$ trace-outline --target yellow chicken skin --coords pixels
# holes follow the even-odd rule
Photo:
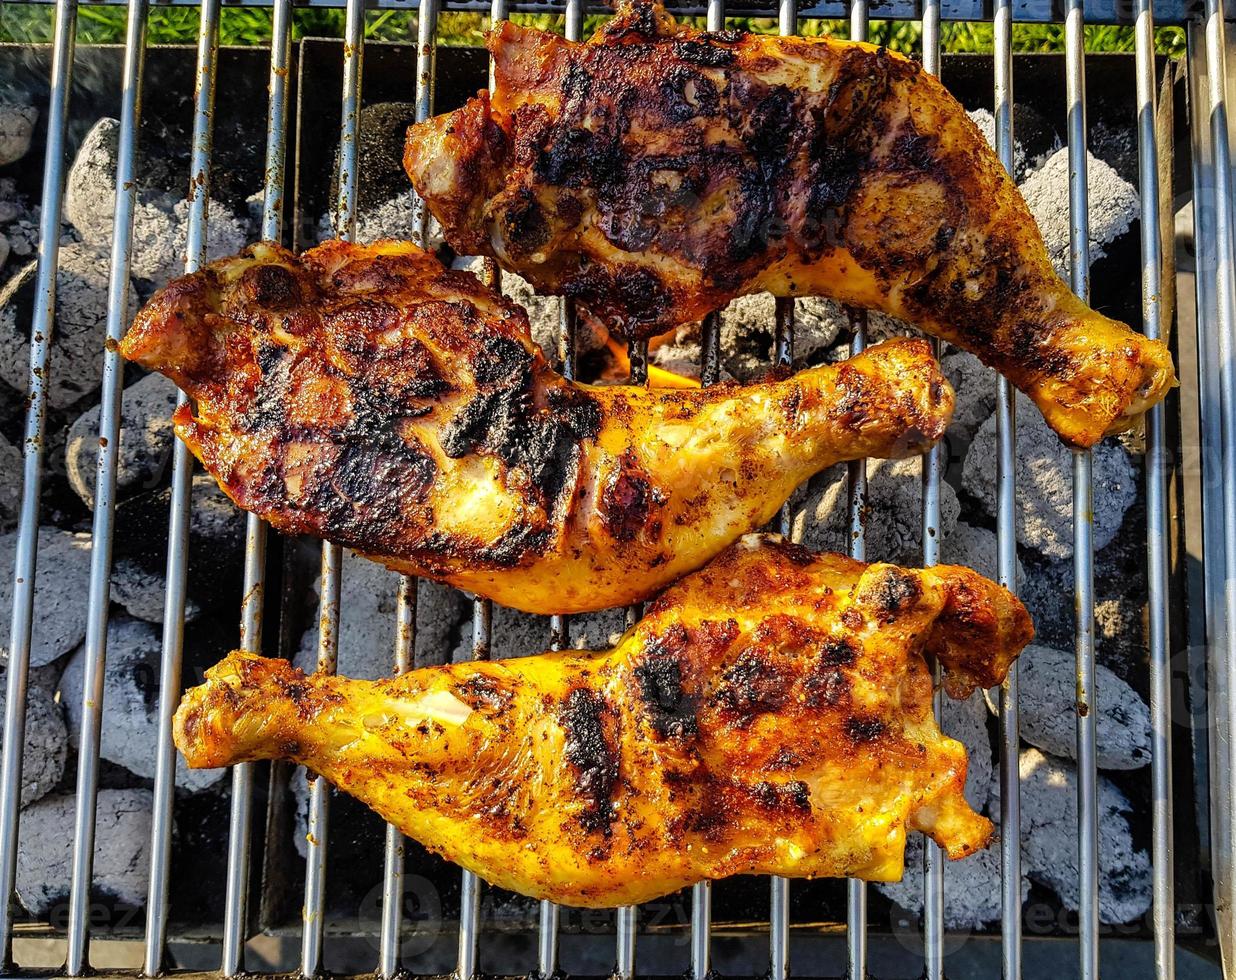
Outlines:
[[[683,390],[573,384],[552,371],[532,339],[525,312],[465,272],[453,271],[407,242],[353,245],[335,241],[298,256],[263,243],[167,285],[141,312],[120,347],[124,356],[169,376],[195,401],[175,413],[176,430],[232,499],[284,532],[315,534],[407,573],[443,580],[519,609],[547,614],[601,609],[645,599],[772,518],[801,481],[836,462],[867,456],[893,457],[921,451],[942,435],[952,414],[953,394],[923,340],[885,343],[857,358],[768,383]]]
[[[613,329],[641,338],[699,319],[742,294],[765,290],[780,296],[820,295],[895,315],[980,357],[1033,399],[1062,440],[1083,447],[1127,428],[1175,384],[1169,349],[1090,309],[1056,276],[1027,205],[974,124],[938,80],[908,58],[872,45],[834,40],[701,31],[678,24],[657,4],[634,0],[585,44],[503,21],[489,36],[496,84],[460,109],[410,128],[404,166],[454,248],[466,254],[488,254],[544,292],[572,296]]]
[[[1034,631],[1018,599],[971,570],[949,566],[912,570],[810,552],[772,537],[749,535],[665,593],[611,651],[547,653],[520,659],[435,666],[376,682],[300,672],[287,662],[236,652],[208,672],[206,684],[188,691],[175,717],[174,742],[193,768],[277,758],[300,762],[363,801],[413,839],[500,887],[569,905],[604,907],[645,901],[698,881],[742,873],[899,879],[907,830],[925,831],[956,859],[986,846],[993,828],[962,796],[968,760],[963,745],[941,734],[932,715],[932,678],[923,654],[938,657],[955,695],[998,683]]]

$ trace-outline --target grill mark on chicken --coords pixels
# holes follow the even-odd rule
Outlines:
[[[1032,397],[1064,440],[1083,447],[1128,428],[1175,384],[1168,349],[1089,309],[1055,274],[1028,209],[981,133],[941,84],[914,62],[881,48],[829,39],[779,38],[735,32],[706,33],[677,23],[651,0],[625,0],[617,16],[584,45],[509,23],[497,25],[487,41],[495,59],[495,87],[455,112],[411,127],[405,154],[405,169],[458,252],[490,254],[541,290],[572,297],[613,330],[639,340],[703,318],[737,296],[767,289],[784,296],[826,295],[852,305],[880,309],[973,352]]]
[[[120,345],[123,355],[170,376],[192,399],[175,414],[176,430],[232,499],[287,534],[315,534],[375,558],[394,570],[437,578],[531,612],[576,612],[643,600],[705,562],[745,530],[765,523],[800,482],[836,462],[864,456],[901,456],[920,451],[944,433],[954,398],[925,342],[904,340],[879,345],[849,363],[810,369],[786,381],[688,391],[575,385],[553,372],[531,339],[525,313],[467,273],[452,270],[409,243],[330,243],[298,256],[266,242],[170,283],[147,304]]]
[[[605,718],[610,710],[602,696],[586,688],[575,688],[569,692],[560,709],[560,721],[565,734],[565,756],[574,773],[576,789],[587,805],[578,818],[581,826],[590,833],[598,831],[609,837],[616,815],[611,797],[618,778],[619,759],[607,736]]]
[[[736,874],[845,875],[892,881],[902,874],[902,831],[924,828],[956,858],[985,845],[992,827],[964,802],[965,748],[941,734],[931,711],[932,683],[923,654],[934,653],[954,691],[998,683],[1032,632],[1024,609],[1009,593],[967,569],[945,566],[903,573],[918,580],[921,596],[896,619],[885,623],[877,598],[888,566],[869,566],[840,556],[805,552],[773,538],[752,536],[667,590],[610,652],[566,651],[496,662],[450,664],[375,682],[300,673],[290,663],[236,653],[208,673],[206,686],[186,692],[173,729],[190,765],[221,765],[290,753],[418,840],[501,887],[571,905],[610,906],[651,899],[697,881]],[[716,690],[728,687],[759,712],[741,727]],[[833,700],[822,695],[830,686],[853,693]]]

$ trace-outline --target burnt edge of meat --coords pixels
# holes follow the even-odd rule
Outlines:
[[[560,711],[560,721],[565,734],[565,756],[575,775],[575,788],[586,804],[578,819],[582,827],[589,833],[600,832],[607,837],[611,835],[616,813],[612,797],[618,778],[619,764],[616,748],[607,740],[605,718],[610,711],[608,704],[600,694],[586,688],[576,688],[571,690],[563,700]]]

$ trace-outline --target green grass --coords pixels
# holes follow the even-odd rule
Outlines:
[[[30,43],[48,42],[51,37],[55,10],[49,5],[0,2],[0,40]],[[221,42],[228,45],[258,45],[270,42],[270,11],[266,9],[226,7],[221,12]],[[126,12],[124,7],[83,4],[79,9],[78,43],[119,43],[123,42]],[[190,7],[154,7],[150,12],[149,39],[154,44],[193,44],[196,39],[198,13]],[[946,52],[991,53],[993,46],[993,28],[989,23],[945,23],[941,30],[942,47]],[[370,11],[366,17],[366,37],[374,40],[403,41],[416,39],[416,14],[410,10]],[[439,17],[439,43],[450,46],[480,45],[488,19],[477,13],[446,12]],[[1013,48],[1019,52],[1062,52],[1065,34],[1061,25],[1015,24],[1013,30]],[[293,37],[342,35],[344,11],[311,8],[293,12]],[[921,30],[914,22],[876,21],[871,24],[870,39],[908,55],[919,51]],[[1131,52],[1135,46],[1132,27],[1090,26],[1086,28],[1087,50],[1098,52]],[[1180,28],[1159,29],[1155,43],[1160,53],[1175,56],[1184,54],[1184,34]],[[800,28],[804,34],[846,36],[845,22],[804,20]],[[764,18],[734,18],[730,24],[760,33],[776,33],[776,20]],[[514,15],[517,21],[551,30],[562,31],[562,17],[553,15]],[[603,18],[590,15],[584,29],[589,33]]]

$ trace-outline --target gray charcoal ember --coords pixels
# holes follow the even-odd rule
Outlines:
[[[162,643],[160,631],[150,624],[114,615],[108,623],[106,662],[103,683],[103,707],[106,721],[101,729],[100,756],[142,778],[153,779],[155,775],[159,728],[159,684]],[[87,654],[84,645],[70,659],[60,680],[61,701],[66,709],[70,742],[76,747],[79,743],[82,723],[82,708]],[[223,769],[190,769],[178,759],[175,785],[191,792],[200,791],[220,781],[226,773]]]
[[[160,374],[151,373],[124,390],[116,473],[118,496],[123,497],[137,491],[151,489],[159,484],[171,460],[174,437],[171,415],[176,405],[177,391],[175,384]],[[95,406],[81,415],[70,427],[66,447],[66,469],[70,484],[88,506],[92,507],[99,445],[100,406]]]
[[[984,365],[973,354],[951,347],[940,360],[942,371],[954,389],[956,396],[955,408],[946,436],[951,453],[960,456],[968,446],[983,423],[990,418],[996,407],[996,373]]]
[[[63,777],[67,754],[67,734],[63,711],[54,698],[54,685],[49,685],[39,671],[32,671],[29,677],[26,702],[26,717],[21,786],[21,806],[25,807],[50,793]],[[7,678],[5,670],[0,670],[0,726],[5,719]]]
[[[911,565],[921,564],[922,544],[921,500],[922,496],[921,461],[917,458],[896,460],[871,460],[868,464],[868,497],[865,523],[867,560],[888,561]],[[848,481],[845,467],[838,466],[831,469],[812,483],[800,508],[794,508],[792,537],[809,548],[846,553],[851,539],[848,506]],[[942,482],[940,486],[940,535],[945,538],[952,532],[961,510],[954,488]]]
[[[1070,912],[1079,909],[1079,878],[1077,862],[1077,816],[1078,778],[1075,765],[1032,748],[1023,750],[1019,759],[1022,850],[1025,871],[1030,877],[1052,888]],[[1098,776],[1099,875],[1099,909],[1101,922],[1108,924],[1126,923],[1140,919],[1151,906],[1151,874],[1148,853],[1135,847],[1127,817],[1132,808],[1125,796],[1108,778]],[[999,784],[993,786],[994,798],[999,799]]]
[[[98,794],[92,888],[94,894],[137,909],[146,903],[149,877],[149,851],[153,794],[147,789],[101,789]],[[16,886],[18,901],[33,915],[44,916],[68,896],[74,842],[75,794],[67,793],[47,797],[23,811],[21,817]]]
[[[347,551],[343,560],[337,672],[344,676],[373,679],[392,675],[395,634],[395,615],[399,575],[376,563]],[[455,644],[462,621],[470,604],[459,591],[442,584],[422,579],[418,583],[418,594],[414,660],[416,666],[442,662]],[[304,634],[293,662],[308,673],[316,668],[318,630],[316,622]]]
[[[1032,643],[1019,656],[1020,682],[1020,733],[1023,740],[1052,755],[1070,759],[1076,759],[1076,655]],[[1135,690],[1107,667],[1097,663],[1095,685],[1098,767],[1107,770],[1132,770],[1148,765],[1151,759],[1149,708]]]
[[[184,274],[189,220],[189,201],[180,199],[169,210],[158,203],[141,203],[136,209],[134,219],[134,242],[131,272],[133,276],[159,287]],[[208,202],[206,261],[234,254],[248,243],[250,234],[248,221],[234,213],[226,204],[213,199]]]
[[[939,561],[944,564],[954,564],[968,567],[994,581],[998,579],[998,563],[997,538],[995,532],[959,520],[950,533],[944,537],[940,547]],[[1015,568],[1016,583],[1019,591],[1025,580],[1026,572],[1019,559]]]
[[[0,104],[0,166],[11,164],[21,159],[29,151],[35,126],[39,115],[38,109],[31,105],[6,101]]]
[[[101,382],[110,257],[106,251],[90,244],[75,242],[61,247],[57,283],[55,331],[47,377],[47,399],[53,409],[67,409],[96,392]],[[0,344],[7,354],[0,362],[0,379],[16,390],[23,392],[27,390],[29,365],[29,332],[33,308],[37,263],[31,263],[15,274],[0,293]],[[137,298],[131,291],[126,317],[130,320],[137,312]]]
[[[1030,174],[1020,185],[1020,189],[1041,232],[1053,265],[1062,277],[1068,277],[1070,257],[1070,226],[1069,209],[1060,202],[1067,202],[1069,194],[1069,165],[1067,148],[1062,148],[1051,155],[1042,167]],[[1105,247],[1127,232],[1138,215],[1139,199],[1136,190],[1105,162],[1087,153],[1090,227],[1090,258],[1092,263],[1105,255]]]
[[[110,598],[133,617],[150,623],[163,623],[165,610],[166,578],[162,573],[151,571],[138,562],[127,558],[115,560],[112,571]],[[201,607],[192,596],[186,596],[184,620],[190,623],[201,615]]]
[[[21,503],[23,484],[23,457],[21,451],[0,434],[0,530],[11,529],[17,522]]]
[[[39,236],[38,221],[22,219],[12,222],[5,230],[5,235],[9,242],[12,255],[18,258],[28,258],[36,252]]]
[[[527,656],[544,652],[550,647],[550,619],[546,616],[534,615],[495,605],[493,613],[490,656],[495,659]],[[570,649],[597,650],[607,649],[616,643],[626,629],[625,610],[611,609],[592,613],[577,614],[570,617]],[[461,662],[471,659],[473,631],[470,618],[464,624],[459,642],[452,653],[452,662]]]
[[[30,656],[30,666],[41,667],[51,663],[76,648],[85,638],[90,560],[90,536],[43,526],[38,533],[38,554],[34,601],[38,612],[33,625]],[[7,662],[13,594],[13,579],[10,571],[0,575],[0,664]],[[0,568],[12,570],[16,554],[17,532],[0,535]]]
[[[1027,397],[1018,392],[1016,405],[1017,423],[1017,445],[1015,473],[1018,500],[1017,515],[1017,542],[1058,560],[1072,555],[1072,476],[1073,454],[1047,425],[1039,411]],[[1094,549],[1100,550],[1112,541],[1137,494],[1137,481],[1127,453],[1119,444],[1108,440],[1093,448]],[[997,452],[996,420],[993,415],[980,427],[967,453],[962,482],[964,489],[978,500],[986,515],[996,517],[996,471],[992,464]]]
[[[5,266],[11,253],[11,245],[6,235],[0,234],[0,269]]]

